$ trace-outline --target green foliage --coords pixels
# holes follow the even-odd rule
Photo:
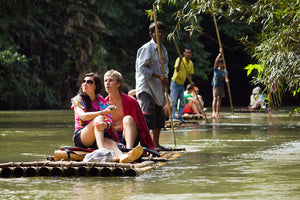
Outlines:
[[[54,0],[41,1],[33,0],[24,1],[20,0],[1,0],[0,5],[0,46],[1,56],[6,51],[8,57],[2,60],[0,86],[4,95],[0,97],[1,109],[34,108],[69,108],[70,99],[78,91],[79,79],[83,74],[92,71],[96,71],[101,75],[109,69],[119,70],[123,75],[126,81],[124,85],[128,90],[135,87],[135,58],[137,49],[150,39],[148,27],[151,22],[147,16],[147,9],[151,10],[153,1],[138,0],[134,1],[103,0],[95,1],[68,0],[64,1]],[[195,65],[195,74],[192,80],[208,80],[212,72],[211,68],[212,53],[218,50],[218,42],[216,38],[211,16],[212,12],[218,17],[219,29],[224,39],[223,46],[226,52],[241,51],[241,45],[234,41],[242,36],[249,45],[248,50],[254,54],[258,64],[264,66],[262,75],[256,82],[262,84],[266,80],[271,80],[281,87],[282,81],[295,91],[300,87],[295,87],[295,83],[299,84],[298,63],[299,55],[295,46],[300,38],[294,31],[299,25],[299,17],[291,18],[298,5],[289,1],[275,4],[276,9],[270,10],[271,3],[262,4],[260,0],[255,3],[241,4],[238,0],[224,1],[191,1],[165,0],[155,2],[159,10],[157,18],[165,23],[170,40],[163,42],[169,53],[171,73],[178,54],[171,39],[175,38],[181,51],[186,46],[191,47],[193,54],[192,59]],[[293,65],[289,70],[284,69],[284,73],[295,74],[288,79],[269,69],[271,65],[274,69],[280,65]],[[14,85],[16,92],[9,91],[5,78],[15,80]],[[18,98],[23,98],[24,104],[9,103]],[[285,29],[280,29],[281,25],[275,26],[283,19]],[[259,35],[260,28],[264,28],[264,32]],[[18,49],[11,49],[10,46],[18,46]],[[289,30],[292,19],[293,28]],[[234,21],[240,24],[234,24],[230,21]],[[250,26],[245,23],[254,23]],[[278,29],[271,31],[273,27]],[[269,58],[267,52],[271,53]],[[281,45],[284,40],[285,44]]]
[[[296,89],[298,90],[292,91],[294,97],[295,96],[299,93],[300,93],[300,88]]]
[[[250,75],[253,71],[254,69],[257,73],[257,76],[260,77],[262,76],[264,69],[265,68],[261,65],[255,64],[250,64],[243,69],[247,70],[247,76],[251,76]]]
[[[201,57],[197,56],[193,57],[198,65],[196,68],[196,75],[199,76],[206,81],[211,73],[211,64],[208,60],[211,55],[209,51],[213,50],[207,48],[219,49],[218,40],[216,36],[216,30],[213,24],[211,14],[219,15],[218,22],[219,22],[218,31],[223,34],[223,49],[227,52],[233,52],[241,48],[235,40],[239,39],[246,33],[253,35],[257,31],[257,27],[244,24],[239,24],[237,25],[232,23],[233,18],[230,17],[226,18],[222,17],[231,10],[226,2],[216,2],[214,5],[214,1],[196,1],[158,0],[155,2],[159,11],[166,10],[166,7],[171,7],[176,9],[173,12],[176,23],[167,38],[172,42],[174,38],[178,41],[185,41],[189,40],[199,44],[195,45],[192,45],[196,51],[196,55],[201,55]],[[206,40],[210,40],[211,44],[206,44]],[[148,15],[150,15],[150,11],[147,11]],[[184,35],[185,39],[181,36]]]
[[[76,83],[75,81],[82,72],[90,71],[88,63],[93,51],[93,43],[98,39],[100,31],[106,31],[104,26],[95,12],[96,8],[94,1],[82,1],[78,0],[61,2],[56,0],[44,1],[34,1],[36,0],[23,1],[19,0],[15,1],[7,1],[3,0],[0,4],[1,11],[0,28],[3,34],[0,38],[7,38],[7,41],[20,47],[18,52],[25,55],[30,58],[29,69],[23,73],[34,78],[33,82],[39,82],[36,95],[30,98],[38,100],[34,106],[35,108],[52,107],[61,107],[69,104]],[[10,109],[16,109],[15,105],[11,105]],[[12,70],[18,70],[18,66]]]
[[[0,82],[1,82],[0,86],[1,100],[0,107],[5,108],[9,108],[13,107],[19,109],[23,107],[30,107],[33,105],[26,105],[29,99],[33,91],[28,88],[27,85],[30,84],[31,78],[27,73],[29,69],[28,60],[25,55],[22,55],[15,51],[12,47],[11,49],[7,49],[0,51]]]
[[[295,97],[295,91],[298,91],[299,86],[300,68],[299,70],[300,62],[300,45],[299,41],[300,35],[299,31],[300,25],[299,14],[300,6],[299,1],[291,1],[287,0],[285,1],[258,1],[251,7],[247,7],[248,11],[252,12],[250,18],[248,18],[248,23],[262,22],[263,26],[263,31],[260,35],[260,40],[255,45],[249,45],[249,47],[253,49],[254,55],[260,65],[262,62],[265,67],[263,73],[255,76],[253,80],[253,84],[260,84],[265,86],[270,93],[273,93],[274,98],[279,99],[278,102],[285,91],[291,91]]]
[[[184,2],[175,0],[157,0],[156,2],[160,7],[166,2],[181,6],[176,13],[176,18],[178,22],[176,29],[180,28],[179,24],[183,22],[188,23],[184,28],[190,31],[199,30],[198,22],[200,14],[208,14],[226,17],[236,23],[252,24],[261,28],[261,32],[257,32],[254,37],[238,34],[233,35],[236,38],[241,36],[241,41],[245,44],[247,48],[253,55],[257,62],[257,65],[249,65],[246,67],[248,76],[255,69],[259,73],[255,73],[253,77],[253,84],[265,86],[269,93],[272,93],[274,99],[279,102],[282,95],[287,91],[298,91],[300,74],[300,41],[300,12],[300,4],[299,0],[286,0],[282,1],[266,0],[259,0],[254,2],[234,0],[228,1],[188,1]],[[239,30],[235,28],[231,30],[226,28],[231,35],[233,30]],[[240,34],[244,31],[241,29]]]

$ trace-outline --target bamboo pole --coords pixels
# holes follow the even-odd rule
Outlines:
[[[201,103],[197,94],[196,93],[196,98],[204,114],[204,116],[207,124],[208,123],[209,123],[205,112],[203,107]],[[181,54],[177,44],[174,38],[173,39],[178,55],[179,55],[180,58],[181,56]],[[188,75],[188,79],[191,85],[192,81],[192,80],[189,75],[186,67],[184,61],[183,64],[185,70]],[[180,66],[180,61],[179,64]]]
[[[99,169],[96,167],[92,167],[88,169],[88,175],[91,176],[98,176],[99,174]]]
[[[72,177],[77,175],[77,168],[75,167],[69,166],[64,169],[64,173],[66,177]]]
[[[37,176],[37,171],[36,167],[30,167],[26,168],[26,176],[28,177],[32,177]]]
[[[214,1],[212,4],[213,18],[216,31],[218,39],[219,47],[222,49],[222,45],[219,33],[218,26],[216,20],[216,18],[214,12]],[[230,87],[229,82],[226,82],[228,90],[229,97],[231,106],[232,115],[234,115],[234,111],[232,101]],[[223,60],[225,72],[226,72],[225,74],[225,78],[228,79],[227,71],[226,66],[224,55],[223,51],[222,50],[221,54]]]
[[[49,176],[50,174],[51,169],[52,171],[52,167],[47,167],[43,166],[37,169],[37,171],[39,176]]]
[[[86,166],[80,166],[82,167],[78,167],[77,173],[79,177],[80,176],[81,177],[89,175],[88,174],[88,170]]]
[[[156,9],[154,3],[153,5],[153,13],[155,25],[156,39],[156,40],[158,47],[158,52],[161,65],[161,67],[162,75],[165,76],[164,73],[164,68],[162,58],[161,52],[160,41],[159,37],[157,24]],[[172,116],[170,106],[170,102],[168,97],[168,93],[167,86],[165,86],[165,94],[167,102],[171,124],[173,136],[174,142],[174,147],[176,147],[176,138],[174,128]]]
[[[27,175],[25,174],[26,170],[24,167],[19,167],[21,166],[17,167],[13,169],[13,173],[12,173],[14,177],[18,177],[16,178],[21,177]]]
[[[115,176],[123,176],[124,172],[124,169],[119,167],[117,167],[112,170],[112,175]]]
[[[9,178],[12,174],[13,169],[11,168],[13,167],[5,167],[1,169],[0,172],[1,177],[5,178]]]
[[[136,168],[141,168],[155,164],[155,162],[153,161],[145,161],[142,163],[137,164],[133,167]]]
[[[62,168],[58,167],[53,167],[50,172],[50,175],[56,177],[62,176],[63,172]]]
[[[100,175],[104,177],[108,177],[112,175],[112,169],[108,167],[103,167],[102,169],[101,167],[100,174]]]
[[[128,168],[130,169],[126,169],[125,172],[125,176],[137,176],[138,174],[137,170],[133,168]]]

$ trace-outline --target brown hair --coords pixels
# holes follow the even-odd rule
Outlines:
[[[87,77],[93,77],[95,86],[96,86],[95,92],[96,98],[98,94],[100,94],[102,87],[102,83],[100,78],[97,73],[89,73],[85,74],[82,80]],[[85,93],[83,91],[81,86],[78,92],[78,94],[82,97],[84,105],[85,105],[87,111],[91,111],[91,100],[89,96]]]

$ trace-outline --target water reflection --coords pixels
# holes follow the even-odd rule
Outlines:
[[[32,178],[12,178],[6,179],[0,178],[0,199],[7,199],[287,199],[299,199],[300,177],[300,132],[299,116],[294,116],[292,122],[285,114],[269,115],[261,113],[236,115],[216,120],[211,120],[209,124],[199,122],[199,125],[192,128],[188,127],[176,130],[177,147],[186,147],[187,152],[177,159],[155,170],[137,177],[109,177],[67,178],[63,177],[55,178],[51,177],[45,178],[36,177]],[[71,139],[73,132],[73,115],[70,111],[62,112],[35,112],[15,113],[17,123],[12,125],[5,118],[6,113],[0,113],[0,119],[3,119],[0,128],[0,153],[5,156],[0,157],[0,162],[44,160],[43,156],[49,155],[60,146],[72,145]],[[172,131],[168,130],[161,133],[161,143],[166,146],[173,146],[173,140]],[[31,127],[27,120],[35,120]],[[9,112],[9,119],[13,121],[13,116]]]

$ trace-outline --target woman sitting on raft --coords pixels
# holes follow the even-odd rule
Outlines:
[[[120,160],[121,163],[128,162],[132,162],[141,156],[143,150],[141,146],[138,146],[127,154],[123,154],[117,145],[118,139],[117,135],[113,127],[111,115],[116,109],[109,107],[108,103],[103,96],[100,95],[102,82],[100,78],[97,74],[93,73],[87,73],[84,77],[77,95],[71,100],[72,104],[71,108],[74,110],[75,118],[75,132],[73,137],[74,145],[79,147],[86,148],[90,148],[107,149],[112,151],[116,154],[114,160]]]

